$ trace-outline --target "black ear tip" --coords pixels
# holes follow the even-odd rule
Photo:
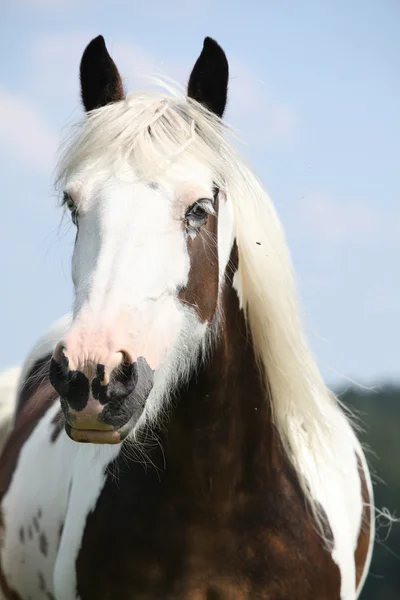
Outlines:
[[[207,51],[214,51],[220,52],[224,54],[224,53],[220,45],[212,38],[208,36],[204,39],[203,45],[203,49]]]
[[[203,46],[205,47],[209,46],[213,46],[218,45],[216,41],[212,38],[208,36],[206,36],[204,40]]]
[[[103,36],[104,35],[99,35],[96,37],[92,39],[91,44],[105,45],[105,40]]]
[[[104,36],[100,35],[91,40],[87,46],[85,52],[97,52],[106,50],[106,46]]]

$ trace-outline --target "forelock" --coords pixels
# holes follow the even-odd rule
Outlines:
[[[227,164],[232,162],[230,147],[226,140],[226,134],[229,128],[216,116],[198,103],[171,87],[163,85],[165,93],[155,92],[139,92],[128,95],[126,99],[92,111],[73,128],[71,136],[65,141],[58,167],[56,179],[57,184],[61,186],[86,163],[90,161],[92,169],[114,168],[116,171],[125,161],[132,161],[139,177],[148,180],[153,180],[164,173],[175,162],[196,161],[210,168],[215,182],[220,186],[226,177]]]

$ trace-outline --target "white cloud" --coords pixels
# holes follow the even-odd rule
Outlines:
[[[46,171],[54,165],[56,151],[58,143],[58,137],[35,107],[19,95],[0,90],[0,147],[3,154],[12,154],[20,160],[26,161],[30,166],[36,169]]]

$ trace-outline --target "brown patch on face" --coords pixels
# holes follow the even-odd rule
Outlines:
[[[13,429],[10,433],[3,448],[0,458],[0,502],[8,490],[14,473],[22,447],[40,420],[57,399],[58,395],[48,381],[47,372],[50,356],[37,362],[31,371],[25,383],[22,387],[18,400],[15,422]],[[3,593],[7,599],[16,600],[21,600],[19,595],[9,587],[6,577],[0,565],[0,585]],[[33,540],[33,530],[30,524],[27,529],[28,539]],[[35,530],[39,531],[38,515],[33,520]],[[4,531],[5,525],[3,521],[0,525],[0,536]]]
[[[218,298],[219,280],[218,249],[218,195],[214,203],[215,215],[209,215],[207,221],[201,228],[194,238],[188,236],[187,241],[187,246],[190,262],[190,269],[187,286],[179,293],[179,299],[185,304],[196,309],[201,322],[211,322],[216,310]]]
[[[361,482],[361,492],[364,505],[361,524],[361,528],[358,539],[357,547],[355,552],[356,574],[356,585],[358,586],[363,574],[370,544],[371,524],[371,519],[372,511],[371,506],[372,498],[370,497],[366,481],[365,473],[359,456],[357,455],[358,470]]]

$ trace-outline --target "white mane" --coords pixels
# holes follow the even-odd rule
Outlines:
[[[218,118],[181,93],[168,89],[168,93],[142,92],[129,95],[127,99],[94,111],[80,124],[60,163],[58,181],[61,185],[87,159],[96,159],[96,167],[109,166],[112,161],[118,163],[132,156],[141,176],[149,180],[165,168],[178,156],[180,161],[187,157],[204,162],[212,169],[215,182],[227,195],[234,207],[236,240],[239,252],[239,271],[235,280],[266,386],[266,401],[271,397],[273,418],[287,456],[298,474],[303,489],[317,518],[319,513],[315,500],[321,474],[316,464],[335,469],[344,462],[339,460],[341,438],[352,433],[344,423],[343,416],[334,397],[325,385],[305,339],[294,282],[291,260],[282,227],[274,207],[255,174],[226,138],[229,130]]]

